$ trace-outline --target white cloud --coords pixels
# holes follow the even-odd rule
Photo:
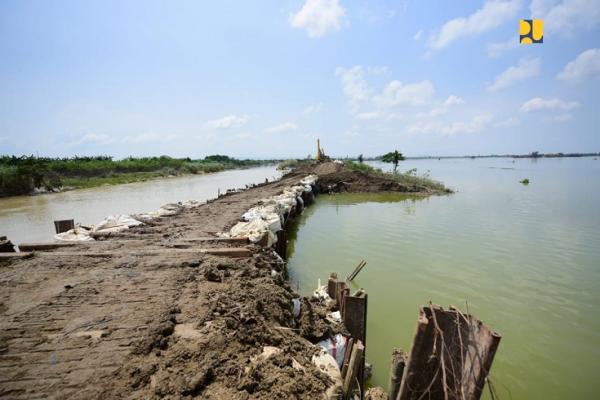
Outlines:
[[[600,49],[596,48],[587,50],[578,55],[573,61],[569,62],[561,72],[557,76],[558,79],[569,81],[582,81],[588,78],[590,78],[596,75],[600,75]]]
[[[519,47],[518,37],[519,36],[515,35],[506,41],[502,42],[498,42],[489,44],[487,48],[488,57],[493,58],[499,57],[501,55],[505,52],[509,50],[514,49]]]
[[[492,119],[491,114],[479,114],[468,121],[450,122],[450,123],[438,121],[423,121],[412,124],[407,129],[408,132],[414,134],[427,134],[436,133],[448,136],[465,133],[475,133],[483,131],[488,126]]]
[[[71,143],[71,145],[80,145],[84,144],[91,143],[99,145],[106,145],[111,144],[115,142],[114,138],[111,137],[105,134],[98,134],[90,133],[86,134],[76,141]]]
[[[322,36],[329,32],[340,30],[345,19],[346,14],[346,10],[340,5],[339,0],[306,0],[305,4],[298,12],[290,14],[289,19],[290,25],[294,28],[305,28],[310,38],[317,38]]]
[[[423,34],[423,30],[418,30],[420,31],[416,32],[414,36],[413,35],[413,39],[416,41],[419,41],[421,38]]]
[[[429,45],[434,48],[442,48],[463,37],[476,35],[493,29],[508,21],[513,20],[519,10],[521,1],[519,0],[512,0],[508,1],[488,1],[479,9],[469,16],[456,18],[446,22],[436,34],[432,38]]]
[[[544,29],[545,33],[556,33],[565,36],[572,36],[581,30],[589,30],[600,24],[600,3],[596,0],[532,0],[530,7],[532,18],[544,19]]]
[[[233,115],[228,115],[221,118],[209,121],[204,125],[207,127],[213,129],[224,129],[237,128],[242,126],[246,124],[249,119],[248,115],[237,116],[232,114]]]
[[[520,110],[523,112],[542,111],[540,110],[568,111],[577,108],[579,105],[579,103],[574,101],[570,102],[564,101],[556,98],[552,99],[544,99],[539,97],[535,97],[527,101],[521,106]]]
[[[430,99],[434,92],[433,84],[428,80],[416,83],[406,84],[396,80],[393,80],[385,87],[381,95],[376,97],[375,100],[378,105],[382,107],[395,107],[405,105],[415,106],[424,104]]]
[[[491,115],[488,114],[476,115],[472,120],[465,122],[455,122],[450,124],[442,129],[442,133],[445,135],[453,135],[463,133],[476,133],[484,130],[492,119]]]
[[[464,100],[463,99],[459,97],[454,95],[450,95],[445,101],[443,105],[447,107],[451,106],[464,104]]]
[[[524,58],[519,61],[518,65],[510,67],[497,76],[492,84],[488,86],[488,90],[493,92],[510,86],[520,81],[539,75],[541,67],[541,60],[538,58]]]
[[[319,113],[323,108],[323,103],[321,102],[318,103],[309,105],[303,110],[303,114],[307,114],[306,115]]]
[[[444,114],[448,111],[449,108],[453,106],[464,104],[464,100],[459,97],[454,95],[450,95],[444,102],[431,109],[429,112],[417,114],[417,117],[432,117]]]
[[[364,73],[361,66],[355,66],[349,69],[338,67],[336,70],[336,76],[339,76],[341,80],[343,91],[346,96],[355,110],[360,106],[360,104],[368,100],[370,96],[370,90],[364,77]]]
[[[292,122],[284,122],[282,123],[274,126],[268,129],[267,128],[267,132],[272,133],[280,133],[287,132],[296,131],[298,128],[296,124]]]

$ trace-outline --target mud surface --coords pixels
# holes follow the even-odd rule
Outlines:
[[[185,209],[178,215],[161,218],[113,237],[64,249],[39,253],[28,259],[0,261],[0,397],[12,399],[49,398],[106,399],[113,398],[296,399],[320,399],[330,383],[329,378],[312,364],[311,357],[319,349],[312,344],[343,328],[325,320],[326,310],[316,302],[303,299],[301,316],[293,317],[292,299],[298,296],[287,283],[285,267],[271,250],[252,245],[253,256],[235,259],[208,255],[189,250],[234,246],[230,244],[186,242],[190,238],[204,237],[230,229],[244,212],[257,204],[260,199],[280,193],[285,186],[296,184],[308,171],[303,170],[287,175],[279,181],[226,196],[199,207]],[[352,172],[338,170],[339,166],[324,164],[315,171],[325,179],[334,179],[335,174],[346,174],[340,180],[363,179]],[[364,183],[365,190],[380,190],[378,184]]]
[[[320,192],[324,193],[335,192],[400,192],[421,195],[445,194],[450,192],[446,190],[434,188],[416,180],[412,182],[394,180],[382,174],[371,174],[364,172],[352,170],[339,163],[330,162],[321,164],[304,166],[298,169],[298,172],[302,171],[315,173],[319,175],[318,185]]]

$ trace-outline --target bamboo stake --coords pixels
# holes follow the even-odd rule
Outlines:
[[[347,278],[347,281],[353,281],[353,280],[364,267],[367,264],[366,261],[362,260],[361,261],[353,271]]]

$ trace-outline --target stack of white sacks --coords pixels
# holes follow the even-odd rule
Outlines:
[[[118,232],[129,229],[131,227],[141,225],[146,221],[166,216],[170,216],[178,214],[185,208],[193,208],[202,204],[194,200],[190,200],[183,203],[169,203],[162,206],[156,211],[146,213],[132,216],[128,215],[112,215],[105,218],[97,224],[88,229],[78,225],[75,229],[54,235],[54,239],[61,241],[68,241],[72,242],[83,241],[91,241],[95,239],[90,235],[93,233],[107,233]]]
[[[239,222],[226,233],[221,234],[222,237],[248,237],[251,243],[255,243],[260,242],[266,235],[267,239],[267,247],[270,247],[277,242],[277,238],[276,233],[283,229],[283,219],[285,214],[298,204],[303,206],[302,194],[312,192],[312,187],[319,178],[315,175],[309,175],[300,181],[299,184],[285,188],[282,194],[261,200],[260,205],[250,209],[242,215],[243,222]]]

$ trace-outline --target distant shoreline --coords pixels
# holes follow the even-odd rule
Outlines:
[[[474,155],[452,156],[419,156],[415,157],[405,156],[405,160],[436,159],[465,159],[488,158],[507,158],[522,159],[529,158],[533,159],[546,158],[569,158],[592,157],[600,157],[600,152],[596,153],[536,153],[517,155],[518,154],[493,155]],[[366,158],[365,156],[364,161],[379,161],[381,158]]]
[[[115,161],[108,156],[61,158],[25,157],[4,156],[0,157],[0,197],[7,197],[53,193],[109,185],[116,185],[179,176],[196,175],[275,164],[280,160],[240,160],[222,155],[212,155],[202,159],[194,160],[187,158],[176,159],[165,156],[144,158],[129,158]]]

